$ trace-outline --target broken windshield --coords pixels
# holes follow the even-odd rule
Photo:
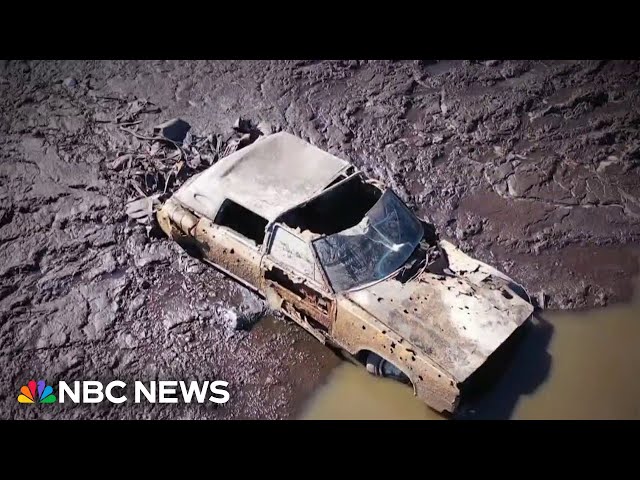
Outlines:
[[[391,190],[387,190],[378,201],[358,224],[343,231],[314,241],[313,246],[334,290],[345,291],[385,278],[401,267],[408,259],[419,243],[423,235],[423,225]]]

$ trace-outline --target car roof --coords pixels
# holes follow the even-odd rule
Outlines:
[[[325,188],[344,170],[350,166],[348,162],[318,148],[300,138],[285,132],[280,132],[260,139],[254,143],[222,159],[184,184],[174,195],[178,201],[198,214],[213,220],[225,199],[230,199],[269,221],[273,221],[281,214],[308,199]]]

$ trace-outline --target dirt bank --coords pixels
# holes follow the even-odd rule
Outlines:
[[[279,319],[269,320],[248,332],[233,330],[229,313],[257,306],[259,301],[229,280],[193,260],[168,241],[148,239],[145,228],[130,221],[124,213],[123,175],[112,172],[113,159],[146,149],[147,144],[122,131],[114,119],[136,101],[147,100],[155,106],[139,116],[141,132],[176,115],[188,121],[198,135],[227,134],[238,116],[268,121],[356,164],[368,173],[390,183],[404,199],[464,249],[504,270],[534,293],[544,293],[549,308],[577,308],[625,300],[631,294],[630,279],[637,274],[640,233],[640,62],[571,62],[186,62],[40,62],[0,61],[0,363],[0,417],[199,418],[285,418],[295,415],[301,403],[339,360],[303,331]],[[231,383],[231,401],[223,407],[123,405],[26,407],[16,402],[19,387],[35,376],[53,383],[62,380],[224,379]]]

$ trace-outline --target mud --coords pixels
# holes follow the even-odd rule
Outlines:
[[[139,115],[138,129],[151,133],[154,125],[177,116],[189,122],[195,135],[228,135],[239,116],[273,124],[353,162],[367,173],[388,182],[414,208],[462,248],[518,280],[550,308],[565,309],[605,305],[630,299],[632,277],[637,274],[640,232],[640,124],[639,63],[611,61],[395,62],[256,62],[0,61],[0,368],[0,417],[5,418],[291,418],[340,360],[297,327],[278,318],[259,323],[250,332],[233,329],[235,314],[261,308],[259,300],[231,281],[194,260],[169,241],[149,237],[146,228],[125,217],[125,175],[113,172],[113,160],[145,150],[146,143],[122,131],[116,122],[133,102],[147,100],[157,107]],[[159,405],[47,406],[46,410],[17,404],[18,387],[35,376],[50,382],[80,380],[224,379],[231,383],[231,400],[224,407]]]

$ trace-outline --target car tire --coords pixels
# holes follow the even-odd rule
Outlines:
[[[374,353],[370,352],[366,358],[366,369],[370,374],[386,378],[389,378],[404,383],[410,383],[409,377],[398,368],[390,362]]]

